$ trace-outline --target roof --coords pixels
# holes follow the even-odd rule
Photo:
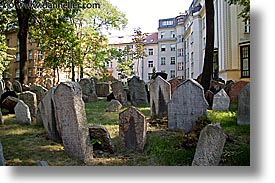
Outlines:
[[[133,44],[133,40],[132,40],[134,37],[134,35],[126,35],[122,36],[114,36],[108,37],[109,43],[109,44],[113,45],[124,44]],[[147,44],[157,44],[158,42],[158,33],[156,32],[152,33],[148,33],[148,35],[145,39],[144,43]]]
[[[153,32],[155,33],[149,33],[145,40],[145,44],[157,44],[158,42],[158,32]]]

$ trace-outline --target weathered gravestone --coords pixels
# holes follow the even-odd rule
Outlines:
[[[0,166],[5,166],[5,161],[3,153],[3,148],[1,142],[0,143]]]
[[[212,108],[213,104],[214,94],[212,91],[208,90],[205,92],[205,98],[207,101],[210,107]]]
[[[219,165],[224,146],[226,141],[226,137],[219,124],[213,125],[214,124],[209,124],[201,131],[199,139],[197,145],[196,150],[192,164],[192,166],[215,166]]]
[[[117,112],[118,111],[123,107],[121,103],[117,100],[111,100],[111,101],[108,105],[105,111],[108,112]]]
[[[238,96],[238,109],[237,124],[242,125],[250,125],[250,84],[248,83],[241,91]]]
[[[178,86],[181,82],[178,78],[174,78],[168,81],[170,83],[171,87],[171,95],[172,95]]]
[[[194,126],[199,117],[204,116],[205,116],[207,111],[208,105],[207,101],[205,99],[203,89],[201,85],[194,80],[192,79],[188,79],[178,86],[173,95],[171,101],[168,105],[168,128],[172,130],[176,130],[178,129],[182,130],[186,133],[189,133],[190,131]]]
[[[154,119],[154,117],[161,118],[167,116],[168,110],[168,102],[170,101],[171,97],[171,84],[170,86],[169,82],[165,81],[162,77],[158,76],[154,81],[150,83],[149,87],[150,95],[150,101],[151,115]]]
[[[32,121],[31,120],[31,116],[29,108],[22,100],[19,100],[16,105],[14,109],[16,118],[16,121],[21,124],[31,125]]]
[[[37,105],[39,105],[40,102],[46,94],[48,90],[42,86],[41,85],[33,84],[30,86],[30,91],[36,94],[37,101]]]
[[[22,92],[22,86],[20,82],[16,80],[15,80],[12,85],[15,92],[20,93]]]
[[[248,82],[244,81],[239,81],[233,84],[232,85],[229,92],[229,96],[231,101],[234,102],[238,102],[238,96],[240,92],[245,85],[247,85]]]
[[[1,97],[1,108],[4,108],[9,110],[9,113],[14,113],[14,108],[19,100],[18,98],[11,96],[5,94],[9,94],[7,93],[12,92],[16,93],[13,91],[7,91],[9,92],[5,92]]]
[[[127,104],[127,95],[123,87],[122,82],[118,81],[116,81],[111,84],[111,85],[113,93],[115,99],[119,101],[123,106],[126,106]]]
[[[94,150],[97,149],[103,150],[112,153],[114,153],[114,146],[111,139],[110,135],[107,129],[103,126],[91,126],[93,127],[89,127],[89,132],[91,141],[95,140],[95,144],[93,144],[93,148]],[[99,141],[101,143],[96,143]]]
[[[8,91],[13,91],[13,87],[11,81],[6,81],[5,84],[5,90]]]
[[[87,78],[82,78],[79,82],[79,84],[82,90],[82,97],[84,102],[86,103],[98,101],[96,100],[98,99],[96,93],[95,85],[94,81]]]
[[[49,139],[56,142],[61,142],[61,139],[58,127],[59,127],[57,123],[56,118],[54,102],[54,92],[56,88],[54,87],[47,92],[47,93],[38,106],[40,115],[40,119],[42,120],[42,123],[47,133]]]
[[[215,94],[219,92],[223,87],[224,89],[225,84],[224,86],[224,83],[218,82],[220,81],[211,80],[209,90],[213,92]]]
[[[213,101],[213,105],[212,109],[215,111],[227,111],[229,108],[230,103],[230,99],[226,92],[225,92],[224,89],[220,90],[217,94],[215,94]]]
[[[3,80],[0,80],[0,96],[5,92],[5,88],[4,84],[5,84]]]
[[[147,95],[146,87],[145,86],[145,82],[138,77],[137,76],[133,76],[128,82],[130,96],[130,100],[132,104],[132,105],[136,106],[140,105],[144,105],[148,104]]]
[[[56,119],[61,136],[65,151],[71,159],[77,159],[85,162],[89,162],[92,158],[93,151],[92,147],[90,143],[89,130],[87,125],[87,121],[85,109],[85,104],[82,98],[82,91],[79,83],[75,82],[65,82],[60,84],[59,84],[54,93],[54,99],[56,114]]]
[[[131,107],[126,110],[120,113],[119,116],[119,121],[120,119],[119,126],[119,132],[120,144],[122,148],[126,148],[133,149],[140,151],[143,151],[146,140],[147,125],[146,120],[144,115],[134,107]]]
[[[19,99],[21,100],[29,107],[31,115],[32,121],[34,123],[36,123],[37,107],[37,101],[36,94],[32,92],[28,91],[26,91],[20,94],[19,95]]]
[[[110,93],[110,88],[111,88],[109,83],[103,82],[99,83],[97,83],[96,86],[96,92],[98,97],[107,97]]]

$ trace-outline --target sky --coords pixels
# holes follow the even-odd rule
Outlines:
[[[126,35],[133,34],[134,28],[140,27],[143,32],[149,33],[153,32],[157,32],[158,24],[158,19],[170,18],[178,16],[180,13],[184,13],[189,7],[192,2],[192,0],[154,0],[139,0],[135,1],[131,0],[109,0],[110,3],[115,6],[121,11],[125,13],[128,20],[128,24],[127,29],[121,32],[116,31],[112,31],[112,35]]]

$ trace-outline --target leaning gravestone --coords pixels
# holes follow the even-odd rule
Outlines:
[[[37,100],[37,104],[38,106],[40,102],[46,94],[48,90],[42,86],[41,85],[33,84],[30,86],[30,91],[36,94]]]
[[[16,121],[21,124],[31,125],[32,121],[31,120],[31,116],[29,108],[22,100],[19,100],[14,109],[16,118]]]
[[[47,93],[38,106],[41,120],[49,139],[56,142],[60,142],[61,140],[61,139],[57,123],[56,118],[54,102],[54,92],[56,88],[54,87],[47,92]]]
[[[150,95],[150,101],[151,115],[154,119],[154,117],[161,118],[167,116],[168,110],[168,102],[170,101],[171,97],[171,85],[165,80],[162,77],[158,76],[154,81],[150,83],[149,87]]]
[[[117,100],[111,100],[111,101],[108,105],[105,111],[108,112],[117,112],[118,111],[123,107],[121,103]]]
[[[248,83],[241,91],[239,95],[238,96],[238,109],[237,124],[242,125],[250,125],[250,84]]]
[[[213,107],[211,108],[215,111],[227,111],[229,108],[230,103],[230,99],[228,95],[227,94],[224,89],[220,90],[214,97],[213,102]]]
[[[71,159],[78,159],[85,162],[89,162],[93,157],[93,151],[92,147],[90,143],[89,130],[87,125],[87,121],[85,109],[85,104],[82,98],[82,91],[79,83],[75,82],[65,82],[60,84],[59,84],[54,93],[54,99],[56,114],[56,119],[61,136],[65,151]]]
[[[98,149],[103,150],[112,153],[114,153],[114,146],[111,139],[110,135],[107,129],[103,126],[91,126],[93,127],[89,127],[89,132],[91,141],[95,140],[93,141],[99,141],[100,143],[101,144],[95,143],[93,146],[94,151],[96,149]]]
[[[129,90],[130,94],[130,98],[132,105],[136,106],[140,105],[144,105],[148,104],[147,95],[146,87],[145,86],[145,82],[138,77],[137,76],[133,76],[128,82]]]
[[[218,166],[222,155],[224,146],[226,141],[226,137],[220,126],[218,125],[209,124],[204,128],[202,129],[197,145],[196,150],[192,164],[192,166]]]
[[[85,103],[93,102],[97,101],[97,97],[96,92],[94,81],[87,78],[82,78],[79,82],[79,84],[82,90],[82,97]]]
[[[110,84],[105,82],[100,82],[102,83],[97,83],[96,86],[96,92],[98,97],[107,97],[110,93]]]
[[[243,87],[244,89],[245,85],[247,85],[248,82],[244,81],[239,81],[233,84],[232,85],[229,92],[229,96],[231,101],[234,102],[238,102],[238,96],[240,92],[242,89]]]
[[[202,86],[194,80],[192,79],[188,79],[178,86],[173,95],[171,101],[168,105],[168,128],[172,130],[176,130],[178,129],[182,130],[186,133],[189,133],[194,126],[199,117],[204,116],[206,115],[208,104],[204,96],[204,94]]]
[[[1,142],[0,143],[0,166],[5,166],[5,161],[3,153],[3,148]]]
[[[116,81],[111,84],[113,85],[111,85],[114,96],[114,98],[120,102],[123,106],[127,106],[127,96],[126,92],[125,92],[123,87],[122,82],[118,81]]]
[[[15,80],[12,85],[15,92],[20,93],[22,92],[22,86],[20,82],[16,80]]]
[[[28,91],[24,92],[20,94],[19,95],[19,99],[21,100],[29,107],[31,115],[32,121],[32,122],[36,123],[37,107],[37,101],[36,94],[32,92]]]
[[[143,151],[146,140],[147,125],[146,120],[144,115],[134,107],[131,107],[126,110],[120,113],[119,116],[119,121],[120,119],[119,126],[119,132],[120,144],[122,148],[126,148],[133,149],[140,151]]]

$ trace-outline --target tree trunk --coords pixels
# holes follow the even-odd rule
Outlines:
[[[214,41],[214,7],[213,0],[207,0],[205,1],[206,15],[206,41],[205,54],[203,70],[201,84],[203,87],[206,92],[209,89],[210,83],[212,77],[213,71],[213,61]]]
[[[20,67],[19,65],[20,73],[19,82],[22,84],[28,84],[28,76],[27,72],[28,69],[26,65],[27,59],[27,40],[29,25],[29,20],[31,11],[32,10],[25,7],[30,4],[30,0],[24,0],[23,2],[26,6],[22,8],[19,7],[20,1],[18,0],[14,0],[14,2],[16,9],[19,27],[18,35],[17,36],[19,40],[19,45],[20,63]]]
[[[71,73],[72,71],[72,76],[71,80],[74,82],[75,82],[75,66],[73,62],[72,61],[72,66]]]

